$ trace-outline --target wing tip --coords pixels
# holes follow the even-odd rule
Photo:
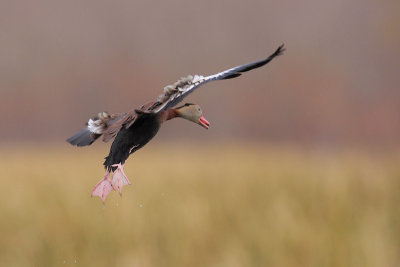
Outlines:
[[[282,43],[270,57],[273,57],[271,58],[278,56],[283,55],[283,52],[287,51],[286,50],[284,43]]]
[[[100,135],[91,133],[89,129],[88,128],[84,128],[66,140],[66,142],[70,143],[72,145],[80,147],[85,146],[91,145]]]

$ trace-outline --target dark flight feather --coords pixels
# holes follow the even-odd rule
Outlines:
[[[98,139],[101,135],[102,134],[95,134],[91,132],[88,128],[84,128],[75,134],[71,137],[66,140],[68,142],[73,145],[75,145],[79,147],[83,146],[87,146],[91,144]]]
[[[172,85],[168,86],[164,89],[164,94],[160,95],[157,102],[149,109],[156,113],[159,112],[164,111],[176,105],[180,102],[187,96],[193,92],[202,85],[211,81],[220,80],[230,79],[235,78],[239,76],[243,73],[251,70],[265,65],[271,61],[274,58],[280,55],[282,55],[285,50],[283,44],[277,48],[275,52],[265,59],[242,65],[220,72],[216,74],[205,77],[197,75],[185,77],[180,80]]]

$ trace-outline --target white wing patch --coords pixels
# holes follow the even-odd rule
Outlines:
[[[165,87],[164,88],[163,94],[159,96],[157,100],[162,103],[175,98],[190,89],[194,86],[204,81],[204,76],[198,75],[188,75],[187,77],[183,77],[179,80],[173,84]],[[174,96],[172,95],[177,94]]]
[[[115,115],[112,115],[106,112],[102,112],[98,113],[97,117],[93,119],[89,119],[88,124],[87,122],[88,128],[92,133],[98,134],[102,134],[107,127],[107,122],[115,117]]]
[[[200,82],[205,78],[203,76],[199,75],[195,75],[192,80],[192,84],[193,83],[195,84]]]
[[[88,124],[88,129],[93,133],[98,134],[102,134],[102,129],[101,120],[95,120],[89,119]]]
[[[174,106],[181,101],[185,97],[191,93],[197,88],[206,83],[211,81],[235,78],[239,76],[243,73],[259,67],[263,66],[272,60],[273,58],[282,54],[284,50],[285,50],[281,44],[275,52],[265,59],[242,65],[220,72],[216,74],[205,77],[200,75],[191,75],[182,78],[178,81],[171,85],[166,86],[164,89],[164,93],[158,97],[157,101],[150,109],[151,111],[156,113]]]

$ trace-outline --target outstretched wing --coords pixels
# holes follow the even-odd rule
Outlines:
[[[145,104],[138,109],[134,109],[129,112],[121,114],[110,114],[106,112],[100,112],[96,117],[91,119],[86,123],[87,127],[79,131],[75,134],[66,140],[68,142],[73,145],[80,146],[86,146],[90,145],[95,141],[101,136],[103,136],[102,141],[107,142],[115,137],[122,128],[128,128],[132,126],[138,117],[144,114],[149,113],[148,108],[154,104],[154,101]]]
[[[281,55],[285,50],[282,44],[275,52],[265,59],[232,68],[210,76],[204,77],[200,75],[190,75],[184,78],[182,78],[177,82],[164,88],[164,93],[158,97],[158,99],[149,109],[149,111],[158,112],[166,110],[174,106],[183,100],[187,96],[202,85],[208,82],[216,80],[221,80],[234,78],[239,76],[243,73],[251,70],[265,65],[277,56]]]
[[[136,113],[132,112],[120,114],[110,114],[106,112],[100,112],[97,117],[89,119],[89,121],[85,124],[88,126],[79,131],[69,138],[66,141],[73,145],[80,146],[86,146],[90,145],[95,141],[101,136],[103,136],[103,141],[106,142],[114,138],[119,131],[123,125],[130,124],[134,121]]]

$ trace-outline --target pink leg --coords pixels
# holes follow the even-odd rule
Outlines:
[[[123,169],[124,168],[124,164],[119,164],[121,163],[112,165],[113,167],[117,167],[117,168],[114,172],[112,180],[113,186],[117,188],[121,196],[122,196],[122,187],[126,185],[130,185],[131,183],[127,177]]]
[[[102,200],[103,204],[108,194],[113,190],[115,190],[115,189],[109,178],[109,171],[107,170],[105,175],[103,179],[98,182],[92,191],[91,196],[99,196]]]

